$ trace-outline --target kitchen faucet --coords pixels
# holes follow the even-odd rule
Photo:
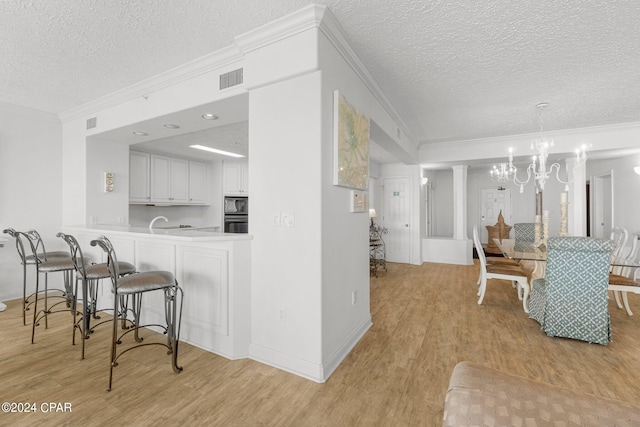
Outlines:
[[[150,221],[149,225],[149,229],[152,233],[153,231],[153,226],[156,221],[160,219],[162,219],[166,222],[168,222],[168,218],[164,216],[157,216]]]

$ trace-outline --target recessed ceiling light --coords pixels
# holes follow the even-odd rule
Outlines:
[[[168,123],[163,125],[165,128],[173,129],[177,129],[181,127],[180,126],[175,124]]]
[[[223,155],[240,158],[241,157],[246,157],[243,155],[239,154],[221,150],[201,145],[192,145],[189,147],[193,148],[210,152]]]
[[[149,133],[138,131],[134,131],[133,134],[139,136],[147,136],[148,134]]]
[[[207,120],[215,120],[219,117],[211,113],[204,113],[206,114],[202,114],[202,117]]]

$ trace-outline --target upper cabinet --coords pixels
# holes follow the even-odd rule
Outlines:
[[[206,204],[206,165],[202,163],[189,161],[160,155],[130,151],[130,203],[156,203],[180,205],[193,204]]]
[[[206,165],[203,163],[193,161],[189,161],[189,203],[196,204],[205,204],[207,199],[206,192],[207,188],[206,183]]]
[[[248,196],[248,166],[247,162],[226,162],[225,160],[223,167],[224,174],[223,177],[223,187],[225,195],[241,195]]]
[[[130,151],[130,171],[129,184],[130,188],[129,193],[129,199],[131,203],[150,203],[150,155],[145,153]]]

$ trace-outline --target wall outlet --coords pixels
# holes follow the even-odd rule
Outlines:
[[[352,306],[356,304],[357,302],[357,290],[353,290],[351,294],[351,302]]]
[[[281,308],[279,311],[279,317],[281,322],[286,323],[286,308]]]

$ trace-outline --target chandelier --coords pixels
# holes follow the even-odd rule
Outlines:
[[[497,165],[493,165],[493,167],[490,171],[490,176],[493,181],[500,182],[507,182],[513,180],[516,174],[517,168],[511,164],[504,163],[500,163]]]
[[[561,167],[558,163],[554,163],[547,167],[547,160],[550,148],[554,146],[553,139],[545,137],[543,131],[542,116],[544,109],[548,106],[548,102],[535,105],[539,112],[540,137],[531,142],[531,149],[537,151],[537,155],[533,155],[532,162],[527,168],[527,176],[526,180],[520,180],[517,176],[517,172],[513,166],[513,156],[511,147],[509,150],[509,162],[508,167],[514,169],[513,178],[514,183],[520,186],[520,193],[523,193],[524,187],[532,178],[536,186],[540,191],[544,190],[545,183],[550,177],[555,169],[556,178],[560,183],[565,184],[565,191],[568,191],[568,184],[572,182],[567,176],[567,181],[563,181],[559,176],[559,172]],[[584,144],[581,148],[576,150],[577,162],[585,161],[587,157]]]

